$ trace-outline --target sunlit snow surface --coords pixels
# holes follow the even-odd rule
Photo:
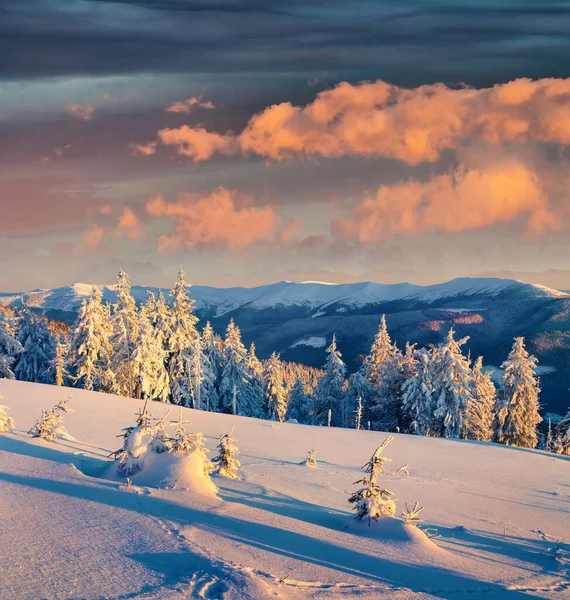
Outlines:
[[[234,428],[242,465],[242,480],[214,479],[219,491],[217,498],[179,489],[158,489],[136,475],[129,487],[109,476],[108,453],[120,446],[119,430],[132,423],[140,402],[73,389],[72,413],[66,414],[66,427],[75,440],[50,443],[29,439],[25,434],[44,408],[49,408],[70,390],[0,379],[0,387],[17,425],[15,433],[0,435],[0,598],[10,600],[45,598],[150,598],[306,599],[319,598],[569,598],[570,461],[554,455],[487,444],[398,435],[386,451],[394,471],[406,463],[410,474],[388,474],[382,483],[397,496],[399,510],[417,501],[424,506],[422,532],[393,519],[369,526],[353,522],[347,501],[362,466],[385,437],[382,433],[281,424],[183,409],[183,419],[192,421],[189,429],[204,432],[208,447],[214,451],[219,435]],[[317,448],[318,467],[310,469],[300,464],[310,448]],[[169,406],[153,402],[150,412],[161,417]]]

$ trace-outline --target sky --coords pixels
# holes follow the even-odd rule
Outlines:
[[[191,283],[220,286],[250,286],[282,280],[345,282],[361,281],[434,283],[460,276],[510,276],[570,290],[569,197],[570,111],[570,2],[551,0],[356,0],[350,3],[333,0],[0,0],[0,292],[63,286],[74,282],[111,283],[122,266],[133,283],[168,286],[182,264]]]

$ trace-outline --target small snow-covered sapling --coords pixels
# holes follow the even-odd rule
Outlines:
[[[421,518],[420,520],[419,516],[424,507],[419,506],[417,502],[415,502],[414,506],[411,508],[408,507],[407,503],[405,504],[406,510],[402,512],[401,517],[406,523],[416,524],[421,522]]]
[[[303,464],[308,467],[315,467],[317,466],[316,455],[316,449],[310,449],[308,453],[306,458]]]
[[[239,473],[240,461],[234,456],[238,453],[238,449],[234,439],[230,436],[233,431],[228,434],[221,435],[218,446],[217,446],[219,453],[212,461],[216,464],[216,474],[233,479],[239,479]]]
[[[379,486],[377,482],[378,478],[382,472],[385,463],[391,460],[381,455],[383,451],[394,439],[394,436],[388,436],[381,446],[377,448],[369,461],[362,467],[367,475],[354,483],[361,484],[363,486],[350,496],[349,503],[353,504],[356,512],[355,518],[358,520],[368,519],[370,525],[372,519],[376,520],[383,515],[394,515],[396,510],[394,494],[390,491]]]
[[[74,411],[66,405],[72,398],[72,396],[68,396],[57,404],[47,412],[42,409],[42,416],[28,432],[29,435],[43,439],[47,441],[53,441],[57,438],[68,434],[63,424],[64,413]]]
[[[14,428],[14,422],[13,418],[7,415],[5,411],[9,410],[7,406],[0,404],[0,432],[5,432],[10,430]],[[0,400],[4,400],[4,395],[0,394]]]

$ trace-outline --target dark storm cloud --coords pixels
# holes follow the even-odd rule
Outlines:
[[[438,80],[467,82],[478,86],[519,77],[567,76],[570,72],[570,3],[552,0],[436,1],[357,0],[350,2],[331,0],[301,0],[275,1],[109,0],[87,1],[63,0],[0,0],[0,78],[19,79],[48,76],[154,73],[215,73],[278,72],[298,73],[300,77],[324,73],[331,79],[384,78],[407,86]]]

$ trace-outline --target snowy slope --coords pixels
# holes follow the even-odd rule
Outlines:
[[[370,282],[337,285],[312,282],[298,283],[285,281],[253,288],[215,288],[204,286],[191,286],[191,294],[195,301],[198,309],[209,310],[215,318],[242,309],[257,311],[282,308],[299,308],[316,314],[333,305],[341,312],[348,310],[356,310],[363,307],[401,301],[411,304],[427,305],[444,302],[454,298],[493,299],[505,294],[514,295],[523,298],[554,298],[567,297],[565,293],[538,285],[520,282],[515,280],[492,278],[461,278],[446,283],[427,286],[418,286],[407,283],[395,284],[382,284]],[[21,294],[0,294],[0,302],[7,305],[16,305],[23,297],[26,304],[46,309],[77,312],[83,298],[90,295],[94,285],[82,283],[51,290],[38,290]],[[138,302],[145,301],[147,289],[157,294],[160,288],[133,286],[132,293]],[[112,302],[117,301],[114,285],[97,285],[103,290],[104,298]],[[163,290],[167,298],[169,290]]]
[[[218,436],[234,427],[242,463],[242,481],[218,480],[219,498],[201,497],[189,491],[158,489],[135,485],[128,489],[109,477],[106,455],[117,446],[119,429],[132,423],[139,402],[73,389],[73,412],[66,416],[67,429],[77,440],[50,444],[27,438],[24,431],[32,425],[42,409],[51,406],[67,393],[65,389],[0,379],[0,388],[16,422],[16,432],[0,435],[0,566],[0,598],[27,600],[33,598],[154,598],[301,599],[324,598],[491,598],[569,598],[570,462],[563,457],[487,444],[398,435],[386,452],[396,469],[407,463],[410,475],[386,475],[385,484],[397,494],[400,507],[418,500],[424,507],[424,526],[440,536],[431,539],[411,526],[392,521],[376,527],[355,527],[346,500],[360,474],[359,468],[384,438],[382,433],[282,424],[184,409],[184,418],[192,421],[191,429],[205,433],[209,449],[214,449]],[[298,465],[310,447],[317,447],[319,466],[315,470]],[[162,416],[169,406],[152,403],[154,416]],[[552,537],[567,538],[558,546]]]

